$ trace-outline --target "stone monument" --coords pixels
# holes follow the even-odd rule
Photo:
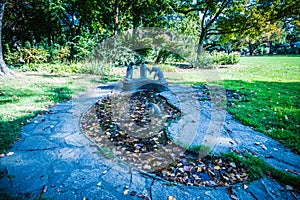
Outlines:
[[[133,62],[130,62],[127,68],[126,75],[125,79],[132,79],[133,76],[134,64]]]
[[[150,70],[147,66],[145,62],[143,62],[139,68],[140,68],[140,78],[133,78],[134,63],[130,62],[127,68],[126,75],[123,81],[122,80],[123,87],[122,85],[122,90],[126,91],[130,91],[140,89],[152,89],[156,88],[160,90],[164,90],[161,88],[167,87],[167,82],[164,77],[164,75],[162,71],[159,67],[155,66]],[[154,80],[147,77],[147,72],[151,73],[154,72]],[[156,77],[158,77],[158,80],[155,80]]]
[[[150,74],[150,69],[147,67],[145,62],[144,61],[140,67],[140,78],[143,79],[147,79],[147,70]]]

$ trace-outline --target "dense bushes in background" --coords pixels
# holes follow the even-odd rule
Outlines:
[[[212,60],[214,64],[219,65],[230,65],[239,63],[240,59],[240,54],[238,53],[229,53],[229,54],[224,52],[220,52],[214,51],[211,56],[212,56]]]
[[[196,61],[193,65],[194,67],[201,68],[214,68],[220,65],[231,65],[239,63],[240,59],[240,54],[235,52],[231,53],[219,52],[215,51],[211,53],[204,53],[202,56],[198,57]]]
[[[70,51],[68,47],[66,47],[52,48],[48,50],[44,48],[40,47],[23,47],[18,50],[13,51],[9,49],[8,45],[6,45],[6,52],[4,55],[5,62],[9,65],[13,66],[25,64],[39,64],[51,62],[60,63],[67,61],[70,55]]]

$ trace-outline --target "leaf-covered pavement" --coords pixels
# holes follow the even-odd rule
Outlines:
[[[161,179],[137,171],[131,166],[114,158],[108,158],[99,153],[99,149],[80,131],[79,124],[81,114],[101,96],[109,94],[110,90],[98,89],[90,91],[76,99],[51,107],[49,111],[33,119],[31,123],[24,126],[21,139],[15,143],[12,149],[0,159],[1,165],[0,191],[14,197],[29,198],[36,198],[42,193],[44,198],[57,199],[152,199],[166,199],[170,198],[181,199],[229,199],[237,198],[244,199],[287,199],[300,198],[294,188],[283,186],[270,178],[263,178],[248,184],[237,184],[230,187],[203,187],[185,186],[181,184],[173,185]],[[232,131],[231,135],[239,146],[251,144],[259,155],[273,148],[263,139],[259,141],[265,144],[268,150],[263,150],[260,146],[237,136],[243,131],[253,133],[227,116],[230,123],[226,128]],[[279,154],[274,154],[274,165],[292,162],[298,166],[290,170],[299,171],[298,156],[282,151],[282,147],[276,143]]]

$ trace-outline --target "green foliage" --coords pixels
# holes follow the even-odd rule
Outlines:
[[[299,188],[300,182],[300,178],[298,177],[274,168],[268,164],[261,158],[250,155],[249,154],[241,155],[232,152],[228,153],[222,154],[222,159],[227,160],[234,162],[239,166],[241,167],[245,167],[248,171],[249,177],[249,181],[254,181],[252,180],[258,179],[267,175],[271,174],[272,177],[276,179],[283,184],[291,185],[295,187],[295,188]]]
[[[21,57],[19,58],[22,59],[26,64],[31,63],[38,64],[47,62],[50,56],[48,52],[44,49],[32,48],[22,48],[20,54]]]
[[[102,147],[100,150],[99,148],[99,152],[107,158],[111,159],[116,158],[116,155],[114,154],[110,148]]]
[[[194,67],[205,69],[208,68],[214,68],[220,65],[229,65],[238,64],[240,60],[240,55],[237,53],[231,53],[219,52],[215,51],[210,54],[209,53],[205,53],[198,57],[196,62],[194,63]]]
[[[70,48],[67,46],[63,46],[57,49],[55,48],[51,48],[50,51],[51,56],[52,54],[52,59],[50,59],[54,62],[64,63],[67,62],[71,55]]]
[[[174,65],[166,64],[160,64],[158,65],[160,69],[164,72],[176,72],[176,67]]]
[[[87,66],[82,63],[68,63],[64,64],[56,63],[44,63],[42,64],[28,64],[22,65],[19,69],[20,71],[27,72],[45,72],[50,73],[65,74],[83,73],[87,73],[88,71]]]
[[[214,51],[212,54],[212,60],[214,64],[219,65],[227,65],[238,64],[240,61],[240,54],[238,53],[229,53],[229,54],[224,52],[220,52]]]
[[[57,45],[57,47],[52,46],[50,47],[31,47],[27,44],[26,47],[21,48],[20,51],[11,51],[8,45],[5,45],[6,49],[6,54],[4,54],[4,58],[7,64],[12,66],[21,65],[26,64],[24,65],[29,65],[33,64],[33,65],[46,63],[50,62],[61,63],[66,63],[67,61],[70,57],[70,51],[69,47],[65,46],[60,47],[62,46]]]
[[[201,157],[205,156],[209,154],[211,150],[211,147],[203,145],[191,145],[193,146],[189,146],[188,149],[191,152],[200,156]]]
[[[76,42],[70,42],[68,43],[71,47],[72,45],[74,49],[73,55],[72,55],[76,61],[84,60],[86,58],[90,55],[96,46],[97,44],[97,40],[89,34],[87,33],[82,34],[84,35],[78,35],[72,40]]]
[[[197,58],[196,62],[193,63],[193,67],[198,68],[204,69],[208,69],[215,68],[215,65],[213,63],[213,59],[211,55],[207,53],[203,53],[202,55]]]
[[[300,139],[299,132],[300,116],[299,97],[298,93],[300,87],[299,78],[300,57],[277,57],[273,56],[271,57],[241,57],[241,64],[246,64],[249,66],[238,69],[230,69],[222,75],[228,78],[224,82],[226,89],[234,90],[241,94],[241,98],[230,100],[228,110],[240,121],[248,125],[249,125],[284,144],[286,146],[299,153],[300,151]]]

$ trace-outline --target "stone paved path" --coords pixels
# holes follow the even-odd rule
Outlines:
[[[137,194],[142,194],[154,200],[160,199],[165,200],[170,196],[174,196],[177,200],[196,199],[231,199],[227,187],[209,188],[188,187],[180,185],[174,186],[167,186],[164,181],[140,173],[124,163],[103,157],[95,146],[79,129],[79,120],[82,113],[95,102],[97,98],[110,92],[112,87],[103,86],[89,91],[73,100],[58,104],[50,108],[48,112],[34,118],[30,124],[24,126],[21,139],[10,150],[8,155],[0,159],[0,169],[2,175],[0,181],[0,192],[4,192],[12,196],[18,196],[26,199],[35,198],[42,193],[43,188],[47,187],[43,196],[52,199],[118,199],[140,199]],[[225,122],[223,127],[221,136],[225,138],[217,145],[215,150],[223,151],[232,145],[236,147],[249,149],[263,156],[275,146],[278,150],[274,159],[266,161],[281,169],[289,168],[299,170],[299,156],[295,155],[276,142],[257,132],[234,121],[227,113]],[[251,183],[245,191],[242,184],[233,186],[233,192],[241,199],[295,199],[293,195],[277,182],[268,178],[264,178]],[[193,89],[177,85],[172,88],[180,99],[181,103],[191,101],[189,94],[184,97],[182,92],[185,88],[191,93]],[[208,108],[213,109],[209,103],[205,102],[199,105],[201,109],[200,116],[194,119],[204,120],[203,115],[210,116],[209,112],[205,113]],[[259,140],[267,144],[268,150],[262,150],[252,142]],[[193,130],[201,134],[201,128],[197,127]],[[193,137],[193,142],[197,142],[197,137]],[[254,133],[257,138],[252,139]],[[199,113],[199,109],[195,113]],[[194,123],[191,119],[190,123]]]

